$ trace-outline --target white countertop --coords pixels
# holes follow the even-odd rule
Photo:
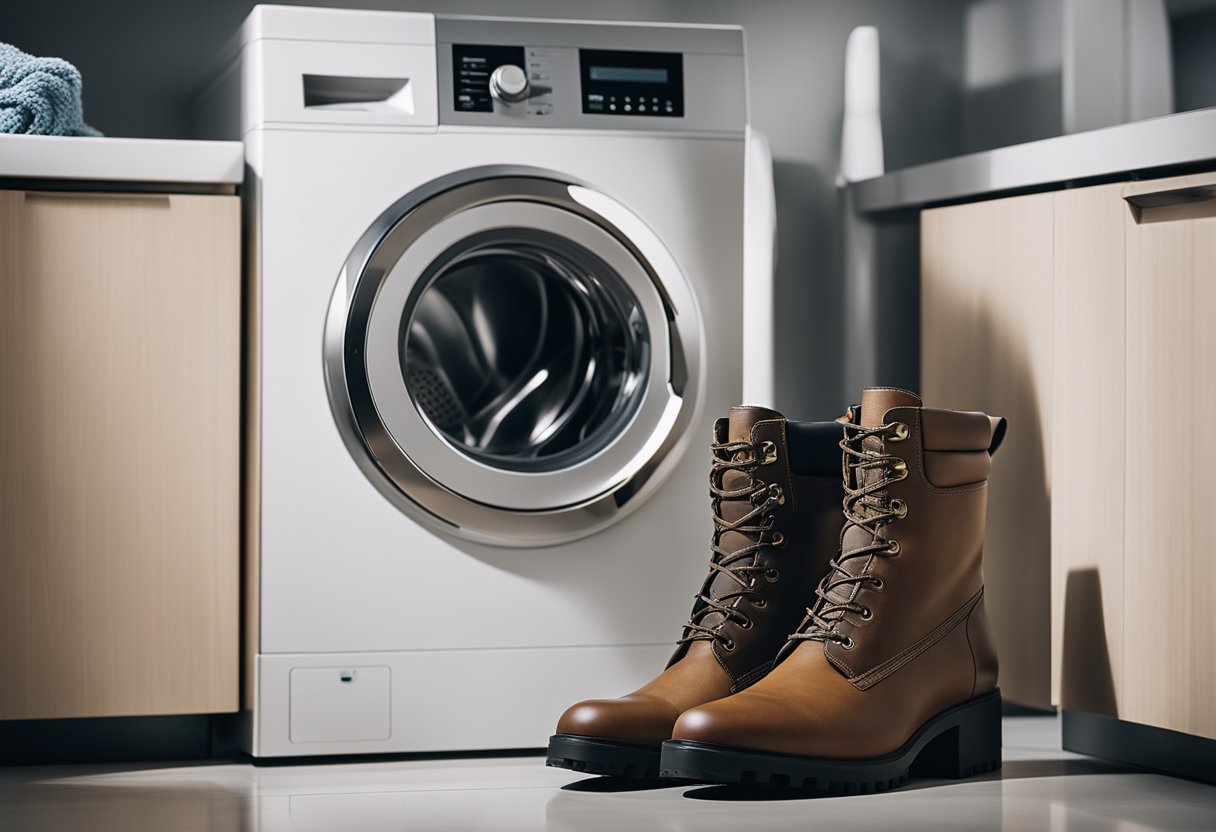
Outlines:
[[[242,183],[244,162],[243,145],[239,142],[227,142],[89,137],[60,137],[0,134],[0,178],[53,179],[139,183],[177,183],[230,185]]]
[[[917,210],[939,204],[983,199],[998,193],[1041,190],[1089,182],[1147,175],[1165,169],[1211,164],[1216,167],[1216,108],[1209,108],[1010,146],[898,170],[879,177],[850,184],[856,208],[862,214]]]

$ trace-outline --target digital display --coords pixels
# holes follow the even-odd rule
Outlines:
[[[580,49],[581,96],[583,113],[619,117],[684,118],[683,57],[681,53]]]
[[[667,84],[669,80],[669,71],[664,68],[652,68],[607,66],[590,66],[589,71],[589,77],[591,81],[611,82]]]

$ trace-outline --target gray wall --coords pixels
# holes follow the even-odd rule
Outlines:
[[[741,1],[619,0],[610,4],[553,0],[318,0],[310,5],[426,10],[454,13],[741,23],[748,30],[753,124],[770,137],[775,155],[779,221],[777,345],[779,350],[777,406],[803,418],[832,416],[859,393],[844,387],[840,226],[837,194],[833,182],[838,165],[845,37],[855,25],[877,24],[882,37],[883,115],[889,169],[949,156],[964,150],[962,100],[964,0],[767,0]],[[117,0],[107,3],[78,1],[11,3],[6,10],[0,37],[36,54],[59,55],[77,64],[85,78],[85,115],[90,122],[111,136],[190,137],[191,97],[218,51],[254,4],[249,0],[179,3],[156,0]]]
[[[1174,59],[1175,103],[1177,111],[1182,111],[1208,107],[1216,107],[1216,7],[1175,17],[1171,22],[1171,36]]]
[[[983,150],[1060,135],[1063,131],[1063,18],[1062,0],[969,0],[965,13],[964,54],[964,143],[968,151]]]

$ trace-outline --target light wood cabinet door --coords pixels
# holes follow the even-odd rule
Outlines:
[[[237,707],[240,318],[238,199],[231,196],[0,191],[0,668],[0,719],[229,712]]]
[[[1060,192],[1054,195],[1055,224],[1053,436],[1051,497],[1053,704],[1077,710],[1117,717],[1126,662],[1123,658],[1124,586],[1123,572],[1125,453],[1125,269],[1124,236],[1127,211],[1122,183]],[[1044,607],[1037,603],[1027,608],[1042,616]]]
[[[1123,644],[1124,668],[1119,717],[1132,721],[1216,739],[1216,549],[1210,524],[1216,501],[1216,447],[1213,424],[1216,413],[1216,174],[1131,184],[1124,187],[1127,278],[1126,311],[1127,458],[1126,462]]]
[[[927,210],[921,216],[921,393],[928,407],[984,411],[1009,418],[1009,435],[994,460],[990,479],[987,530],[984,555],[985,599],[999,653],[1001,691],[1006,700],[1044,708],[1050,705],[1050,619],[1046,612],[1051,585],[1050,538],[1050,446],[1053,349],[1053,195],[1045,194]]]

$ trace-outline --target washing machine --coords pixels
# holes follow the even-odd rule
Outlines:
[[[710,424],[740,398],[746,124],[744,35],[740,28],[480,18],[261,6],[248,17],[203,98],[200,114],[209,132],[242,137],[246,148],[247,345],[245,705],[248,752],[262,758],[542,747],[562,709],[582,697],[626,693],[664,667],[704,573],[711,527],[707,490]]]

